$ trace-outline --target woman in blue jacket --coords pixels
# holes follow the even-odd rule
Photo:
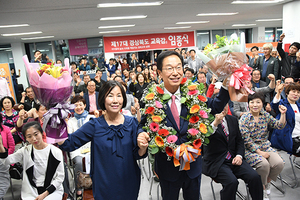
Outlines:
[[[279,130],[274,130],[271,139],[272,146],[286,151],[295,155],[300,156],[300,105],[297,101],[299,100],[300,94],[300,83],[291,83],[285,88],[285,92],[287,97],[286,99],[281,99],[280,94],[284,88],[283,84],[278,86],[278,91],[271,104],[272,108],[276,111],[277,115],[276,119],[279,119],[281,114],[278,109],[278,105],[283,105],[287,107],[286,118],[287,124],[283,129]]]

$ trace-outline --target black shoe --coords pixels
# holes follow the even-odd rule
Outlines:
[[[83,198],[83,193],[79,194],[81,195],[76,194],[76,200],[82,200]]]

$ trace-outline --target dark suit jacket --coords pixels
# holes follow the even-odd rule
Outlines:
[[[264,94],[265,96],[265,103],[270,103],[271,101],[270,93],[266,93]],[[265,81],[260,80],[259,83],[259,88],[267,87],[268,86]],[[252,84],[252,87],[256,87],[256,84],[252,81],[251,80]]]
[[[209,137],[210,143],[206,146],[203,145],[203,174],[213,178],[217,176],[219,169],[225,160],[226,155],[228,151],[229,151],[233,159],[237,155],[244,157],[245,148],[244,147],[244,142],[241,135],[237,118],[233,116],[227,115],[225,117],[227,124],[229,132],[229,141],[227,142],[226,136],[220,123],[216,131],[216,132]]]
[[[155,170],[159,178],[169,181],[175,181],[179,179],[180,175],[179,167],[175,167],[173,163],[173,159],[169,162],[165,153],[160,152],[155,155]],[[177,135],[178,139],[176,142],[177,146],[190,140],[187,138],[187,134],[188,126],[189,122],[180,117],[180,131],[178,128],[174,119],[171,111],[167,103],[167,109],[165,110],[166,116],[166,126],[173,127],[177,131]],[[211,109],[211,113],[214,114],[222,112],[225,106],[229,100],[229,96],[228,91],[221,87],[221,89],[218,96],[214,99],[208,98],[207,105]],[[202,156],[199,156],[194,162],[190,163],[190,170],[186,171],[188,176],[192,179],[197,177],[201,174],[202,170]],[[147,121],[146,116],[142,116],[141,123],[140,121],[138,133],[144,132],[143,127]],[[186,118],[189,113],[185,105],[182,104],[180,116]]]
[[[86,102],[86,106],[85,111],[86,109],[89,113],[90,105],[89,100],[89,96],[88,92],[86,93],[84,93],[84,98]],[[97,109],[100,110],[100,106],[98,104],[98,100],[99,92],[96,91],[95,93],[97,94],[95,94],[96,98]]]
[[[266,74],[266,78],[265,79],[261,78],[261,80],[265,81],[267,84],[267,86],[270,82],[270,81],[267,77],[270,74],[274,74],[276,80],[278,79],[279,71],[279,64],[277,59],[271,56],[269,59],[269,62],[267,68]],[[260,56],[262,57],[259,57],[256,63],[253,67],[253,69],[259,69],[262,75],[263,67],[263,65],[265,57],[264,56]]]

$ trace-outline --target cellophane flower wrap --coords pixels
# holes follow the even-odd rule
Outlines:
[[[68,100],[71,95],[73,90],[73,86],[71,86],[72,77],[71,74],[71,69],[69,66],[69,59],[64,59],[65,66],[51,64],[29,63],[27,55],[23,56],[23,58],[26,68],[28,79],[36,98],[40,103],[46,107],[48,111],[44,116],[43,129],[46,134],[47,138],[47,143],[56,143],[60,141],[64,140],[68,137],[67,126],[65,120],[68,116],[69,112],[69,109],[74,109],[74,106],[69,104]]]
[[[239,39],[236,34],[232,34],[229,40],[226,36],[221,37],[217,34],[216,37],[217,41],[213,44],[208,44],[205,48],[203,52],[198,52],[198,55],[215,75],[221,80],[225,80],[226,78],[231,77],[227,85],[231,100],[234,101],[247,102],[248,93],[252,94],[254,92],[246,87],[245,82],[247,81],[251,81],[251,76],[252,68],[248,66],[246,60],[247,60],[245,50],[245,37],[244,33],[241,33],[241,37]]]
[[[166,116],[167,104],[171,97],[170,95],[164,93],[164,83],[157,85],[152,83],[144,92],[143,100],[145,103],[145,107],[142,111],[142,114],[146,115],[147,121],[143,128],[150,135],[149,150],[150,154],[155,154],[159,152],[164,152],[170,161],[173,157],[173,162],[175,167],[179,166],[179,170],[190,170],[190,163],[194,161],[201,153],[201,145],[210,143],[208,137],[214,132],[210,124],[214,120],[214,116],[210,114],[211,110],[206,104],[206,98],[203,84],[194,83],[186,78],[184,78],[180,84],[181,98],[181,104],[185,105],[188,111],[188,114],[186,118],[179,116],[188,122],[188,128],[186,134],[188,141],[183,144],[178,137],[177,132],[174,128],[166,125]]]

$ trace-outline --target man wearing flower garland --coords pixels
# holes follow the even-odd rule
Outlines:
[[[176,131],[176,145],[181,145],[191,140],[188,137],[188,127],[192,120],[187,121],[186,118],[189,113],[186,104],[181,104],[182,98],[186,98],[186,96],[182,96],[183,91],[180,90],[180,85],[183,79],[183,59],[181,55],[173,51],[165,51],[160,54],[157,59],[157,66],[159,75],[161,76],[164,82],[164,86],[163,90],[164,94],[169,94],[170,98],[167,102],[165,108],[161,105],[156,105],[157,108],[161,106],[160,112],[165,116],[166,126],[171,128]],[[193,200],[199,200],[200,194],[201,175],[202,169],[202,157],[198,156],[194,161],[190,163],[190,167],[188,170],[175,167],[173,162],[174,158],[170,161],[165,153],[160,152],[155,155],[155,170],[160,180],[160,184],[162,191],[163,200],[174,200],[178,199],[180,190],[182,187],[184,199]],[[222,112],[224,107],[229,100],[229,95],[224,86],[220,91],[219,95],[214,100],[201,96],[201,101],[206,103],[207,107],[211,109],[211,114],[214,114]],[[147,121],[147,116],[144,115],[139,126],[138,134],[139,132],[138,141],[142,141],[145,146],[148,145],[149,137],[143,128]],[[172,143],[172,140],[167,142]]]

